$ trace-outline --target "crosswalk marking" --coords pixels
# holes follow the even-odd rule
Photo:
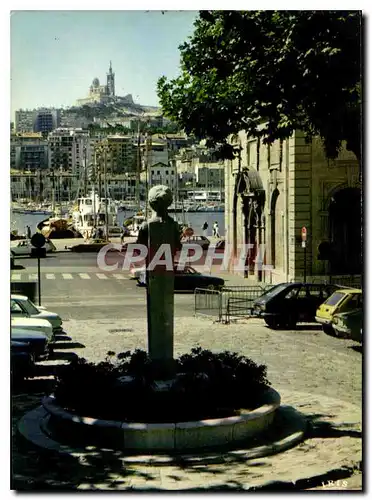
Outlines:
[[[41,279],[52,280],[80,280],[78,279],[87,280],[95,279],[104,280],[127,280],[130,278],[124,273],[106,273],[96,273],[92,272],[88,273],[65,273],[56,272],[52,273],[41,273]],[[11,281],[37,281],[38,277],[37,273],[11,273]]]

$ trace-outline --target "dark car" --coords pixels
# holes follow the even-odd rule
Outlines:
[[[193,268],[189,266],[185,266],[183,270],[175,268],[174,291],[193,291],[197,288],[201,288],[218,289],[224,286],[224,279],[214,276],[201,274]],[[138,279],[138,284],[146,287],[146,273],[144,270],[140,275]]]
[[[317,308],[338,288],[334,285],[320,284],[298,283],[284,283],[276,285],[270,289],[253,302],[253,313],[258,316],[263,318],[268,326],[272,328],[294,328],[298,322],[314,322]]]
[[[10,252],[10,268],[11,270],[15,269],[15,260],[14,253],[12,252]]]
[[[192,244],[193,245],[200,245],[203,250],[208,250],[208,249],[210,245],[210,240],[204,236],[200,235],[193,235],[195,236],[187,237],[183,237],[181,240],[182,245]]]
[[[35,365],[34,362],[34,355],[31,348],[30,344],[27,342],[12,341],[11,342],[11,375],[13,382],[20,381],[26,377],[31,376],[34,372]]]
[[[43,334],[24,329],[12,328],[11,335],[11,342],[21,342],[29,345],[29,349],[35,359],[44,359],[48,357],[49,353],[48,338]]]
[[[216,242],[215,247],[216,251],[224,251],[225,249],[225,240],[223,239],[221,239]]]

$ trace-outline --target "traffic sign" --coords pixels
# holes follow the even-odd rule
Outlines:
[[[31,241],[31,243],[34,247],[39,248],[43,247],[45,245],[46,241],[44,236],[40,233],[36,233],[32,236]]]
[[[306,227],[302,227],[301,232],[302,241],[305,242],[306,242],[307,238],[307,231]]]
[[[194,234],[194,230],[190,227],[189,227],[185,229],[184,234],[187,237],[192,237]]]

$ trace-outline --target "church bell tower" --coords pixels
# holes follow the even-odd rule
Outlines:
[[[107,84],[108,94],[110,97],[114,97],[115,95],[115,73],[113,73],[112,68],[112,64],[110,60],[109,72],[107,74]]]

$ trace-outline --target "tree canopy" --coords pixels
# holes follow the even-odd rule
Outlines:
[[[233,150],[227,139],[243,129],[249,136],[262,137],[265,144],[287,138],[297,129],[303,130],[308,138],[317,135],[322,138],[327,158],[336,158],[343,142],[360,160],[361,138],[361,26],[362,18],[360,11],[201,11],[194,25],[194,34],[180,47],[181,59],[181,73],[179,77],[169,81],[163,75],[158,82],[158,94],[164,114],[177,123],[188,133],[207,140],[207,145],[218,146],[222,157],[229,158],[233,157]]]

